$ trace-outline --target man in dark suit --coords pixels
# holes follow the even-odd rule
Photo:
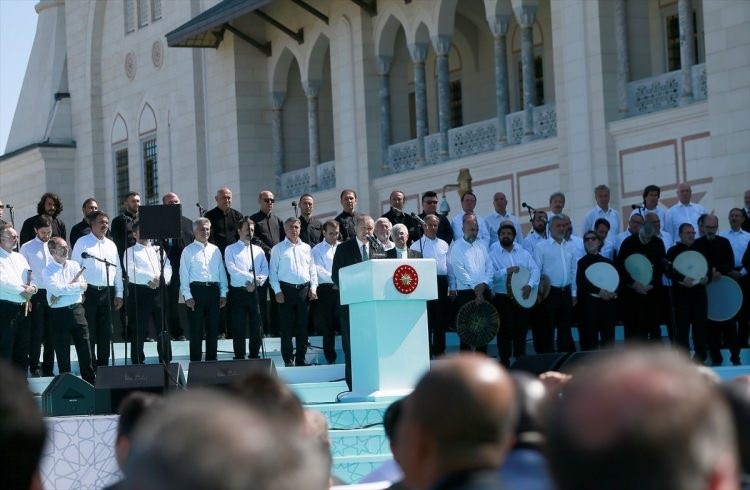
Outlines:
[[[337,246],[332,265],[332,278],[335,290],[339,288],[339,269],[370,259],[374,250],[371,249],[368,237],[374,232],[374,221],[369,215],[358,215],[355,224],[356,235]],[[349,311],[348,305],[340,305],[340,321],[342,345],[345,356],[345,376],[348,387],[352,389]]]
[[[409,231],[406,225],[400,223],[393,226],[391,230],[391,237],[394,241],[395,247],[386,251],[386,258],[394,259],[397,258],[422,258],[421,252],[408,248],[407,244],[410,237]]]
[[[357,202],[357,195],[355,191],[351,189],[344,189],[340,195],[340,200],[342,207],[342,212],[334,218],[339,224],[339,229],[342,241],[348,240],[356,235],[355,215],[355,209]]]
[[[393,225],[400,224],[406,225],[409,237],[409,244],[419,239],[420,233],[419,223],[414,218],[403,210],[406,200],[405,194],[399,190],[393,190],[389,199],[391,207],[389,211],[381,216],[388,219]]]
[[[183,325],[187,323],[187,314],[186,307],[178,302],[180,285],[180,278],[178,273],[173,273],[171,282],[167,285],[167,302],[166,309],[168,330],[173,339],[180,341],[186,341],[185,332]],[[183,249],[193,241],[192,222],[189,218],[181,215],[180,228],[180,237],[166,240],[165,251],[174,271],[179,271],[181,254]],[[162,203],[166,205],[181,205],[180,197],[175,192],[169,192],[163,196]]]
[[[301,226],[300,239],[312,248],[322,240],[323,236],[323,228],[322,224],[319,220],[312,217],[314,205],[314,199],[312,195],[308,194],[304,194],[300,197],[299,204],[300,215],[299,217]]]
[[[432,214],[438,216],[439,222],[437,233],[437,237],[443,240],[450,245],[454,238],[454,234],[449,221],[446,216],[439,214],[437,210],[438,204],[438,197],[436,192],[432,191],[427,191],[422,194],[422,212],[418,215],[423,221],[428,214]]]

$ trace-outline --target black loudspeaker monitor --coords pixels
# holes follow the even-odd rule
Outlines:
[[[536,375],[542,374],[547,371],[554,371],[559,370],[570,353],[547,353],[543,354],[528,355],[518,358],[511,366],[511,370],[518,370],[527,372]]]
[[[235,360],[195,362],[190,363],[188,374],[188,387],[209,386],[226,387],[247,373],[260,371],[268,373],[272,376],[276,376],[276,369],[272,359],[248,359],[244,360],[239,359]]]
[[[80,378],[70,373],[64,373],[55,377],[42,394],[42,409],[45,416],[65,416],[90,415],[95,413],[95,391],[94,386]]]
[[[592,361],[612,353],[607,350],[597,350],[595,351],[582,351],[571,354],[560,367],[559,370],[564,373],[570,373],[576,369],[584,368]]]
[[[181,219],[182,213],[180,204],[173,205],[150,205],[140,206],[138,212],[138,216],[140,235],[141,239],[163,240],[170,239],[176,239],[181,237]]]
[[[165,386],[165,373],[163,364],[143,364],[139,365],[113,366],[98,366],[95,386],[96,390],[96,412],[100,414],[108,414],[115,413],[122,399],[129,393],[133,391],[142,391],[154,393],[163,393]],[[177,363],[170,363],[169,368],[169,373],[166,384],[167,390],[173,390],[185,386],[185,377],[181,365]]]

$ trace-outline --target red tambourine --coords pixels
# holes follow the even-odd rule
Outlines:
[[[411,265],[400,265],[395,271],[393,277],[393,282],[396,290],[403,294],[409,294],[415,291],[418,286],[419,279],[417,271]]]

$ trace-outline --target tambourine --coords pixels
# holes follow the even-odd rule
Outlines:
[[[519,306],[528,309],[537,304],[539,285],[532,287],[528,298],[524,299],[523,296],[523,289],[529,282],[532,273],[527,269],[523,267],[520,267],[518,272],[508,274],[507,279],[507,291],[510,298]]]
[[[617,289],[619,285],[619,275],[615,267],[608,263],[604,262],[596,262],[588,267],[585,271],[585,277],[589,282],[599,289],[614,293]],[[599,297],[599,293],[589,293],[595,297]]]
[[[653,279],[653,266],[647,257],[641,254],[634,254],[627,257],[624,262],[625,268],[634,280],[644,285],[648,285]]]
[[[474,301],[470,301],[461,307],[458,312],[456,320],[456,327],[458,336],[462,342],[471,346],[476,347],[487,345],[497,334],[500,322],[498,314],[496,310],[489,302],[485,301],[481,303]]]
[[[685,276],[690,278],[696,283],[708,274],[708,264],[704,256],[696,251],[688,250],[681,253],[674,259],[673,266],[676,271]]]
[[[708,312],[707,318],[712,321],[721,322],[726,321],[735,317],[741,308],[743,301],[743,294],[740,285],[733,279],[727,276],[721,276],[720,279],[711,281],[706,287]]]

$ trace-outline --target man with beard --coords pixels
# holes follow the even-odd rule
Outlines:
[[[579,330],[581,350],[593,350],[602,347],[610,347],[614,340],[614,335],[616,316],[616,304],[617,292],[605,290],[594,285],[589,281],[585,273],[588,268],[597,263],[605,263],[615,267],[612,261],[600,254],[602,246],[602,238],[596,233],[590,230],[583,234],[583,241],[587,254],[578,260],[576,278],[576,282],[580,300],[578,306],[580,315]]]
[[[710,281],[720,280],[722,276],[728,276],[736,281],[741,275],[734,267],[735,262],[731,244],[729,240],[717,234],[719,222],[715,215],[706,215],[703,224],[705,234],[695,241],[694,247],[706,257],[709,268]],[[730,360],[733,365],[740,365],[739,346],[737,335],[737,317],[723,322],[716,322],[709,320],[708,327],[708,341],[711,358],[714,366],[719,366],[724,362],[720,350],[723,343],[730,351]]]
[[[524,299],[528,298],[531,290],[539,284],[540,272],[538,267],[531,254],[515,241],[516,235],[515,224],[509,220],[501,224],[497,233],[499,241],[492,245],[489,253],[493,268],[493,303],[500,314],[500,327],[497,337],[498,349],[501,363],[509,368],[511,357],[518,359],[525,355],[526,339],[529,327],[529,310],[520,306],[512,300],[508,293],[507,287],[509,274],[518,273],[521,266],[531,273],[528,283],[523,287],[522,292]]]
[[[314,197],[310,194],[304,194],[300,197],[299,204],[300,215],[299,217],[301,226],[300,239],[311,247],[313,247],[322,240],[323,231],[322,230],[322,224],[319,220],[312,217],[314,205]]]
[[[694,359],[701,364],[705,362],[707,352],[707,299],[705,286],[709,279],[707,275],[697,280],[684,275],[673,266],[675,259],[685,251],[694,250],[695,236],[695,230],[691,224],[685,222],[679,227],[680,241],[671,247],[667,253],[666,257],[669,264],[668,274],[672,281],[672,288],[675,316],[675,342],[687,352],[690,352],[690,330],[692,325],[692,331]]]
[[[547,232],[547,214],[545,211],[535,210],[531,219],[532,229],[523,241],[522,245],[529,253],[533,255],[535,246],[539,243],[547,240],[548,237]]]
[[[46,215],[51,219],[52,229],[52,236],[66,238],[66,225],[59,217],[63,210],[63,205],[59,195],[47,191],[41,198],[37,206],[37,215],[31,217],[25,220],[20,231],[19,246],[33,239],[36,235],[34,231],[37,216]]]
[[[126,249],[135,245],[136,240],[133,234],[133,223],[138,220],[138,213],[141,199],[138,192],[131,191],[126,194],[123,203],[123,213],[113,219],[110,227],[112,235],[112,239],[117,247],[119,257],[122,257]],[[124,264],[125,266],[124,276],[127,281],[128,264]]]
[[[339,224],[339,231],[341,236],[341,240],[345,241],[357,235],[355,223],[355,209],[357,202],[357,195],[355,191],[351,189],[344,189],[340,195],[340,200],[342,207],[342,212],[334,218]]]
[[[438,200],[437,192],[432,191],[427,191],[422,194],[422,211],[419,215],[419,217],[426,221],[425,217],[431,214],[437,216],[439,220],[439,224],[436,236],[450,245],[454,238],[450,222],[445,216],[441,215],[437,212]]]
[[[380,217],[375,222],[374,235],[377,240],[379,250],[375,250],[376,254],[383,254],[394,248],[395,244],[391,239],[391,235],[392,223],[385,217]]]
[[[631,236],[636,235],[639,233],[641,227],[645,221],[644,216],[639,213],[630,216],[627,229],[619,234],[615,237],[614,246],[614,250],[615,256],[619,254],[621,245],[625,239]]]
[[[81,237],[90,233],[91,227],[88,216],[99,209],[97,201],[92,197],[85,200],[82,206],[83,219],[78,223],[72,227],[70,234],[70,247],[74,247],[77,240]]]
[[[216,245],[223,257],[224,251],[227,246],[237,241],[237,231],[238,225],[243,216],[241,212],[232,207],[233,192],[227,187],[218,188],[215,198],[217,206],[205,213],[204,217],[210,221],[211,225],[210,243]]]
[[[624,323],[626,340],[649,340],[661,342],[660,313],[661,298],[663,293],[662,278],[665,253],[663,242],[655,235],[655,231],[651,223],[645,222],[640,228],[638,234],[632,235],[623,241],[616,261],[623,283],[623,304],[625,315]],[[625,262],[628,257],[635,254],[640,254],[647,258],[651,265],[653,272],[651,280],[648,284],[644,284],[634,278],[625,266]]]

